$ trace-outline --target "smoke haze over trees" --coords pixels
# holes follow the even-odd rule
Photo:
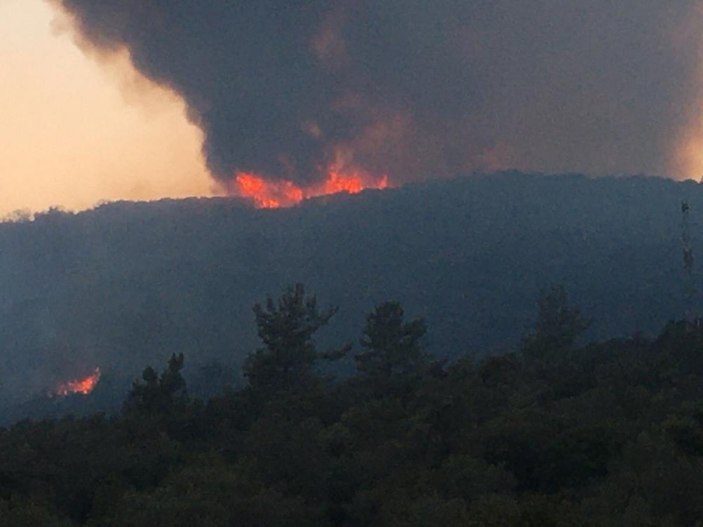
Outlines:
[[[185,108],[213,179],[213,191],[228,198],[108,203],[78,214],[52,209],[29,218],[17,213],[0,226],[0,525],[54,527],[292,525],[340,526],[693,527],[703,520],[703,290],[699,271],[703,250],[703,185],[675,179],[703,174],[703,6],[700,0],[533,0],[100,0],[47,0],[83,50],[99,61],[120,57]],[[668,174],[672,179],[616,176],[623,173]]]
[[[587,339],[656,331],[667,321],[687,312],[680,244],[680,201],[685,198],[691,205],[691,236],[694,255],[703,254],[700,232],[703,197],[699,185],[651,178],[593,179],[576,176],[555,177],[506,174],[410,186],[400,189],[313,200],[293,209],[257,210],[228,199],[117,203],[75,215],[53,211],[28,222],[0,224],[0,351],[0,388],[3,402],[14,405],[48,392],[65,382],[102,370],[97,392],[123,393],[145,364],[161,364],[174,353],[188,356],[185,373],[196,393],[210,394],[213,386],[236,382],[231,375],[258,343],[250,306],[290,283],[303,282],[316,292],[322,305],[339,305],[339,313],[318,333],[323,352],[345,343],[349,335],[359,334],[370,309],[387,298],[399,300],[408,313],[424,317],[430,330],[426,336],[426,350],[447,357],[513,349],[525,334],[537,308],[535,301],[542,289],[561,283],[591,321]]]

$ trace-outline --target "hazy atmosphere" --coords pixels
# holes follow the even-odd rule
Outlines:
[[[701,527],[703,515],[703,0],[0,0],[0,418],[0,527]]]
[[[0,184],[4,198],[0,212],[53,205],[82,209],[104,199],[153,199],[159,197],[232,193],[249,197],[263,191],[279,196],[269,204],[289,204],[303,197],[344,189],[394,186],[410,181],[510,168],[551,173],[578,172],[594,175],[642,174],[699,179],[703,172],[703,72],[700,61],[703,39],[703,10],[699,1],[625,0],[621,2],[522,1],[330,1],[241,3],[215,0],[158,2],[55,0],[4,0],[0,5],[0,62],[2,72]]]
[[[583,172],[595,175],[630,173],[692,177],[702,170],[686,149],[700,127],[700,54],[703,43],[703,12],[698,1],[627,0],[619,2],[598,0],[585,4],[574,0],[500,1],[493,2],[444,0],[332,1],[193,2],[180,0],[165,2],[63,0],[57,2],[75,16],[76,28],[91,45],[103,50],[128,49],[139,72],[183,95],[193,118],[203,129],[208,166],[216,178],[228,182],[239,170],[304,183],[324,178],[330,166],[341,159],[344,168],[388,175],[394,183],[462,174],[476,169],[491,170],[506,168],[548,172]]]

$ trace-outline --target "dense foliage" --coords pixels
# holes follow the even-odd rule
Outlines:
[[[120,415],[21,422],[0,431],[0,526],[222,527],[227,526],[526,526],[696,526],[703,518],[703,326],[687,321],[669,323],[657,338],[632,337],[583,346],[577,341],[587,322],[558,287],[543,293],[536,324],[519,351],[475,361],[465,357],[449,365],[437,362],[423,350],[425,324],[422,319],[408,320],[399,302],[382,302],[369,314],[356,352],[345,346],[327,354],[318,351],[313,335],[335,312],[321,308],[299,285],[255,308],[256,322],[262,345],[247,361],[248,385],[201,401],[189,396],[182,375],[184,356],[174,354],[161,374],[150,368],[134,383]],[[345,379],[331,379],[319,362],[346,356],[356,364],[357,373]]]

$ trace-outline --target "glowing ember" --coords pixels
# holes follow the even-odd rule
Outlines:
[[[302,189],[289,181],[268,181],[252,173],[240,172],[235,176],[235,193],[252,201],[257,208],[274,208],[291,206],[303,200],[305,196]]]
[[[101,372],[99,368],[95,368],[92,374],[84,378],[69,381],[61,384],[54,390],[53,395],[64,397],[73,394],[79,394],[86,395],[92,392],[99,381],[101,376]]]
[[[270,208],[289,207],[295,205],[308,198],[342,192],[351,194],[358,193],[366,189],[384,189],[389,187],[388,176],[375,177],[361,171],[343,172],[332,168],[323,182],[304,187],[299,186],[289,180],[271,181],[249,172],[238,172],[234,179],[234,194],[249,200],[258,208]]]

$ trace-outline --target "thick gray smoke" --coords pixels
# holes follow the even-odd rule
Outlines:
[[[477,169],[515,168],[556,172],[664,174],[671,165],[676,142],[690,122],[697,94],[699,35],[691,21],[700,16],[694,0],[404,0],[57,0],[75,18],[78,31],[95,47],[110,49],[127,46],[138,69],[149,77],[176,90],[187,100],[192,118],[205,132],[208,165],[217,178],[228,181],[236,171],[253,171],[271,178],[287,178],[303,184],[316,181],[335,158],[373,173],[387,173],[394,182],[458,174]]]

